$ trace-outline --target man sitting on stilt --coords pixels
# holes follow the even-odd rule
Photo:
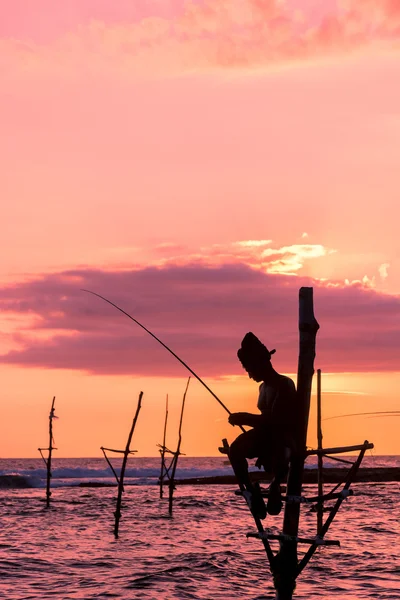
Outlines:
[[[241,412],[234,413],[229,416],[229,424],[253,427],[239,436],[230,446],[229,457],[236,476],[245,488],[245,493],[249,494],[251,510],[255,516],[262,519],[266,517],[266,511],[273,516],[280,513],[282,505],[280,483],[287,475],[290,452],[293,448],[294,430],[296,418],[296,390],[293,380],[280,374],[272,367],[271,356],[276,350],[269,351],[253,333],[249,332],[243,339],[237,354],[240,361],[251,379],[261,382],[257,407],[261,411],[260,415]],[[266,508],[257,484],[252,483],[249,476],[247,458],[258,458],[256,465],[272,472],[274,477],[269,488],[267,507]]]

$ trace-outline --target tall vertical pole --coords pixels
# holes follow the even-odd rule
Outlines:
[[[178,440],[177,449],[174,455],[172,463],[170,480],[169,483],[169,515],[172,516],[173,497],[173,493],[175,486],[175,476],[177,465],[178,459],[180,454],[180,450],[182,438],[182,427],[183,415],[185,404],[186,396],[191,378],[189,376],[186,387],[183,397],[181,411],[179,427],[178,436]]]
[[[119,523],[121,515],[122,494],[124,490],[123,482],[128,458],[129,454],[131,453],[130,448],[131,441],[141,407],[141,403],[143,392],[141,391],[139,395],[136,412],[132,423],[127,442],[122,462],[118,484],[118,491],[115,515],[114,535],[118,539]]]
[[[167,393],[166,400],[166,410],[164,427],[163,442],[161,450],[160,448],[161,458],[161,467],[159,484],[160,486],[160,498],[163,498],[163,482],[165,466],[165,462],[166,440],[166,435],[168,415],[168,395]]]
[[[47,472],[46,495],[46,507],[49,508],[50,506],[50,496],[51,498],[50,484],[52,475],[51,472],[51,467],[53,444],[53,425],[55,397],[53,397],[51,408],[49,416],[49,439],[48,456],[46,464],[47,464]]]
[[[322,450],[322,442],[323,438],[322,431],[322,409],[321,386],[321,369],[317,369],[317,432],[318,450]],[[323,492],[323,457],[322,453],[318,453],[318,496],[322,498]],[[323,501],[317,502],[317,534],[321,534],[323,523]]]
[[[301,496],[302,485],[310,404],[312,380],[314,372],[316,337],[319,325],[314,316],[313,303],[313,288],[302,287],[299,292],[299,352],[297,386],[297,426],[295,444],[296,448],[292,456],[287,484],[287,495]],[[292,600],[297,574],[297,542],[290,540],[282,540],[279,551],[275,558],[273,569],[277,600]],[[300,503],[286,503],[283,524],[283,534],[297,538],[300,514]]]

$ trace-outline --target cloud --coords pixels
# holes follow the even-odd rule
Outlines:
[[[267,273],[277,273],[293,275],[299,272],[307,261],[334,253],[336,250],[327,248],[319,244],[296,244],[279,247],[271,247],[273,240],[244,240],[227,244],[215,244],[210,247],[202,247],[198,253],[182,253],[182,247],[177,247],[178,252],[160,260],[159,265],[197,263],[205,265],[219,265],[233,263],[245,264],[255,269],[259,269]]]
[[[371,277],[371,278],[366,275],[364,275],[362,279],[355,279],[350,281],[349,279],[345,279],[345,285],[348,286],[360,286],[366,288],[374,288],[376,285],[376,280],[375,276]]]
[[[398,349],[400,342],[400,297],[383,294],[364,286],[338,285],[334,287],[305,278],[269,273],[240,264],[202,265],[198,264],[145,267],[115,272],[92,269],[74,270],[44,275],[30,281],[10,285],[0,290],[0,308],[4,318],[17,314],[29,317],[24,325],[8,334],[11,349],[0,357],[0,363],[30,367],[75,369],[100,374],[179,376],[184,372],[183,367],[145,332],[106,303],[81,291],[82,287],[91,289],[110,298],[156,334],[202,376],[209,377],[244,374],[236,358],[236,351],[244,334],[252,330],[269,346],[278,349],[274,363],[280,371],[295,372],[297,365],[298,339],[298,288],[303,285],[314,285],[315,312],[321,326],[317,341],[317,365],[327,372],[398,370]]]
[[[395,0],[354,0],[341,2],[339,9],[327,13],[317,22],[304,10],[295,9],[280,0],[188,0],[168,15],[155,14],[153,2],[146,17],[145,2],[139,18],[123,21],[91,20],[61,35],[53,43],[41,44],[14,39],[5,39],[0,44],[1,65],[13,74],[17,66],[25,73],[60,72],[73,78],[79,73],[87,74],[107,71],[115,76],[120,73],[130,77],[137,72],[145,76],[187,73],[202,71],[258,68],[307,61],[365,50],[371,47],[383,47],[392,52],[399,49],[400,17],[399,3]]]
[[[380,277],[384,280],[385,279],[388,277],[388,269],[390,266],[390,264],[388,263],[384,263],[380,265],[378,270],[379,272]]]

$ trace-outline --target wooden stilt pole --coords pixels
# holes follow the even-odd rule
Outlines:
[[[190,381],[190,377],[189,376],[187,383],[185,391],[183,397],[181,411],[179,428],[177,449],[175,453],[173,458],[172,465],[171,474],[169,482],[169,515],[172,516],[173,494],[175,487],[175,474],[180,451],[182,436],[181,432],[182,428],[182,422],[186,396]]]
[[[140,392],[135,415],[131,426],[125,450],[121,450],[101,447],[104,456],[114,475],[118,485],[118,492],[117,496],[116,509],[114,513],[115,518],[114,533],[115,537],[118,538],[119,524],[121,513],[122,494],[125,490],[123,485],[128,456],[135,453],[135,450],[130,450],[130,446],[133,434],[141,407],[141,403],[143,392]],[[123,458],[119,477],[114,468],[106,453],[106,451],[123,454]]]
[[[305,455],[310,403],[312,379],[314,372],[314,367],[316,336],[319,326],[314,316],[313,303],[313,288],[302,287],[299,293],[299,331],[300,335],[299,346],[298,376],[297,380],[298,426],[296,434],[297,447],[294,456],[292,456],[287,485],[287,495],[300,496],[301,494]],[[280,550],[274,560],[273,569],[277,600],[292,600],[297,574],[297,542],[283,540],[280,544]],[[283,526],[283,534],[297,538],[300,513],[300,504],[292,504],[286,503]]]
[[[115,515],[115,521],[114,534],[117,539],[118,536],[119,522],[121,515],[121,510],[122,494],[124,490],[123,484],[126,467],[127,462],[129,454],[131,453],[130,448],[132,437],[136,424],[141,407],[141,403],[143,392],[140,392],[136,411],[129,434],[124,454],[119,478],[118,487],[118,492],[116,508]]]
[[[160,498],[163,498],[163,483],[165,468],[165,463],[166,441],[166,434],[168,415],[168,393],[166,399],[166,410],[164,427],[163,442],[161,449],[160,447],[161,461],[161,467],[159,483],[160,487]]]
[[[47,462],[47,472],[46,495],[46,505],[48,509],[50,505],[51,490],[50,492],[50,484],[52,475],[51,468],[52,455],[53,445],[53,423],[54,413],[55,397],[53,397],[51,409],[49,416],[49,450]]]
[[[318,450],[322,450],[322,442],[323,438],[322,431],[322,417],[321,394],[321,369],[317,369],[317,432]],[[318,496],[323,497],[323,456],[320,452],[318,455]],[[320,535],[323,524],[323,500],[317,503],[317,535]]]
[[[39,451],[46,465],[47,474],[46,485],[46,508],[50,508],[51,489],[50,491],[52,474],[51,470],[52,456],[52,450],[56,449],[53,445],[54,440],[53,437],[53,422],[55,407],[55,397],[54,395],[52,402],[51,408],[49,416],[49,438],[48,455],[46,460],[43,455],[42,450],[45,450],[45,448],[38,448]]]

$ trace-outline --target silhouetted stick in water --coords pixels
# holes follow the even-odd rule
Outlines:
[[[50,484],[52,475],[51,471],[52,449],[58,449],[53,446],[54,439],[53,438],[53,430],[52,426],[53,418],[57,418],[54,413],[55,409],[54,407],[55,401],[55,397],[53,397],[51,408],[49,416],[49,448],[38,448],[39,451],[46,465],[47,471],[46,494],[46,508],[50,508],[50,496],[51,498]],[[44,456],[42,452],[44,450],[48,450],[48,455],[47,460]]]
[[[141,407],[141,403],[143,392],[140,392],[136,411],[129,434],[125,450],[118,450],[101,447],[102,450],[105,457],[116,478],[118,485],[118,491],[115,515],[114,535],[118,538],[119,524],[121,513],[122,494],[124,490],[123,482],[128,458],[129,454],[137,452],[130,450],[130,446],[133,434],[136,424]],[[119,478],[106,454],[106,451],[124,454],[122,463]]]
[[[186,396],[190,381],[190,377],[189,376],[187,383],[185,391],[183,397],[181,411],[179,428],[178,437],[178,442],[176,452],[175,452],[170,466],[171,472],[169,483],[169,515],[172,516],[173,492],[175,488],[175,475],[178,459],[181,453],[180,451],[182,436],[181,432],[182,428],[182,422]]]
[[[166,434],[168,415],[168,393],[166,399],[166,410],[164,427],[163,442],[162,446],[160,447],[161,461],[161,468],[159,481],[160,489],[160,498],[164,497],[163,496],[163,483],[165,472],[169,471],[168,470],[165,463],[166,443]]]
[[[318,450],[322,451],[322,442],[323,438],[322,427],[322,409],[321,386],[321,369],[317,369],[317,430]],[[323,456],[320,452],[318,455],[318,497],[323,498]],[[317,533],[319,536],[322,530],[323,520],[324,504],[323,500],[317,503]]]

